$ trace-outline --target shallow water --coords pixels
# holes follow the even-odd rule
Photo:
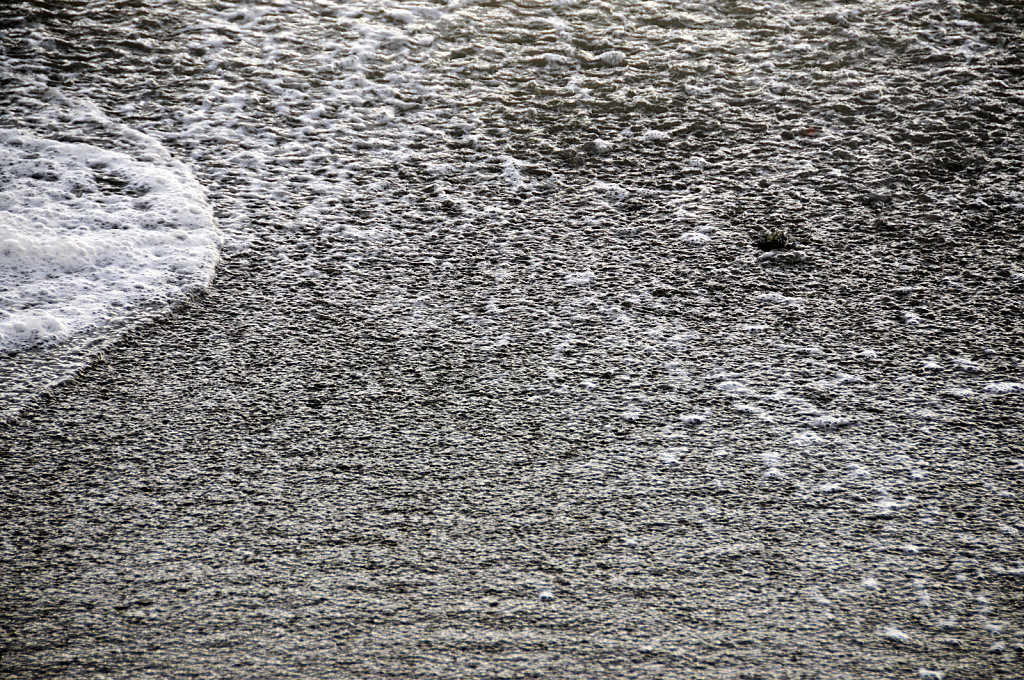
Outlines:
[[[100,325],[112,347],[44,346],[5,357],[10,412],[30,406],[0,434],[7,483],[4,581],[10,584],[4,660],[13,673],[317,676],[640,676],[682,672],[732,678],[742,672],[876,678],[939,671],[954,677],[1010,677],[1022,657],[1020,506],[1024,262],[1021,257],[1022,23],[1019,9],[989,2],[838,2],[600,3],[366,2],[19,4],[0,10],[4,127],[124,152],[109,130],[69,126],[46,105],[54,91],[159,144],[195,174],[226,243],[210,293],[158,321],[139,304]],[[783,229],[796,247],[762,251],[761,233]],[[102,360],[33,404],[45,385]],[[160,298],[159,312],[186,293],[186,284]]]

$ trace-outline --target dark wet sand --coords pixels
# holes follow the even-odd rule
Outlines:
[[[1014,369],[989,356],[985,375],[949,370],[932,380],[977,388],[973,396],[945,397],[937,426],[914,422],[914,381],[889,365],[861,369],[875,387],[834,396],[847,413],[861,403],[860,419],[806,452],[781,440],[775,425],[728,413],[713,381],[687,388],[622,356],[580,357],[563,382],[545,381],[544,364],[525,334],[503,349],[482,352],[466,339],[476,331],[453,324],[432,332],[395,317],[372,315],[368,299],[333,304],[329,277],[303,283],[265,276],[276,256],[256,251],[229,259],[210,295],[162,322],[133,331],[102,362],[0,431],[3,521],[0,548],[3,677],[300,677],[574,677],[916,678],[920,669],[943,671],[948,678],[1019,678],[1024,640],[1020,495],[1022,394],[986,395],[983,387]],[[694,340],[687,368],[727,369],[742,348]],[[608,410],[609,400],[642,387],[651,397],[636,418]],[[709,421],[677,429],[669,448],[664,433],[681,412],[710,412]],[[806,356],[777,356],[772,374],[805,366]],[[906,339],[883,358],[914,352]],[[746,351],[768,360],[754,336]],[[968,334],[947,327],[940,342]]]

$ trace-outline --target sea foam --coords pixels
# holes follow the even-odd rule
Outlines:
[[[187,167],[175,160],[154,138],[108,123],[103,134],[110,136],[110,149],[97,140],[92,143],[59,141],[25,130],[0,128],[0,353],[8,354],[35,346],[57,343],[86,331],[127,322],[162,311],[178,297],[210,284],[222,240],[203,191]]]

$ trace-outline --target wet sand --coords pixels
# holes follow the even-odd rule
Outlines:
[[[1000,371],[991,356],[985,374],[947,367],[919,374],[974,393],[944,397],[938,424],[907,427],[917,396],[895,388],[839,391],[839,402],[873,401],[876,418],[818,432],[819,444],[782,446],[773,423],[713,409],[736,401],[712,387],[690,392],[670,375],[647,375],[621,356],[579,365],[577,377],[595,388],[550,381],[527,341],[481,355],[463,342],[465,327],[414,333],[397,318],[368,315],[366,300],[336,304],[329,280],[261,280],[263,254],[255,251],[228,259],[210,294],[162,322],[135,330],[81,378],[56,390],[0,433],[3,486],[3,658],[4,677],[837,677],[917,677],[920,669],[942,671],[950,678],[1012,678],[1021,668],[1021,394],[985,393]],[[653,396],[637,417],[609,411],[605,401],[642,383]],[[721,344],[694,341],[689,369],[723,370],[700,355],[738,358]],[[667,447],[664,430],[682,411],[712,414],[683,426]],[[773,371],[806,368],[806,358],[795,352],[779,359]],[[861,373],[874,380],[895,372],[866,362]],[[756,333],[747,339],[750,355],[759,353]]]

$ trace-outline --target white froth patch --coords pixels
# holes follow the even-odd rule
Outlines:
[[[606,140],[599,138],[595,138],[586,144],[584,147],[589,152],[601,155],[610,153],[615,148],[614,144]]]
[[[387,229],[350,224],[344,227],[343,234],[351,238],[371,242],[381,242],[389,240],[393,236],[393,232]]]
[[[502,163],[502,178],[512,191],[517,191],[524,186],[525,182],[521,169],[521,164],[515,159],[507,156]]]
[[[769,303],[797,307],[801,306],[805,302],[805,298],[795,297],[789,297],[777,292],[767,293],[756,296],[758,300]]]
[[[920,680],[945,680],[945,673],[941,671],[922,668],[918,669],[918,676]]]
[[[858,464],[850,464],[848,467],[850,476],[862,478],[867,478],[871,477],[871,473],[867,469],[862,466]]]
[[[395,8],[386,10],[385,14],[394,21],[409,25],[414,24],[424,19],[438,19],[441,15],[441,11],[437,8],[418,5],[401,5]]]
[[[573,63],[577,60],[567,54],[548,52],[537,56],[536,59],[547,66],[558,65],[568,65]]]
[[[770,414],[764,409],[755,405],[743,402],[733,403],[733,409],[736,411],[757,417],[767,422],[773,422],[774,420]]]
[[[759,262],[774,262],[784,264],[795,264],[807,261],[808,257],[806,253],[795,250],[777,250],[765,252],[757,256],[756,260]]]
[[[973,396],[975,393],[973,389],[967,388],[948,388],[941,393],[946,394],[954,397],[961,398],[967,398]]]
[[[885,498],[875,503],[874,505],[879,508],[882,513],[887,514],[895,510],[902,509],[908,505],[891,498]]]
[[[630,194],[629,190],[616,183],[604,182],[598,182],[594,184],[594,190],[604,195],[607,199],[615,201],[622,201],[629,198]]]
[[[671,139],[671,135],[663,131],[657,130],[646,130],[639,138],[640,141],[646,144],[661,144],[666,143]]]
[[[725,380],[718,383],[717,387],[722,391],[735,394],[743,394],[751,392],[750,388],[738,381],[734,380]]]
[[[626,62],[626,56],[623,52],[616,50],[610,50],[598,55],[597,59],[603,64],[607,66],[611,66],[615,67],[624,65]]]
[[[922,322],[922,318],[918,315],[912,312],[908,311],[901,312],[901,319],[905,325],[920,325]]]
[[[827,606],[831,605],[831,601],[826,597],[818,587],[809,587],[804,590],[804,593],[808,599],[818,604]]]
[[[1020,393],[1024,392],[1024,383],[1016,382],[993,382],[987,384],[984,389],[986,392],[994,394],[1003,394]]]
[[[953,365],[958,369],[967,372],[975,373],[985,371],[984,367],[971,359],[966,357],[957,357],[952,360]]]
[[[824,442],[824,439],[820,436],[813,432],[807,431],[795,433],[791,436],[790,441],[793,445],[801,447],[816,446]]]
[[[689,373],[679,362],[673,361],[665,363],[665,370],[670,377],[677,381],[685,381],[689,380]]]
[[[658,453],[659,459],[665,464],[673,466],[677,466],[681,464],[681,462],[676,452],[676,449],[670,449]]]
[[[929,593],[927,591],[926,585],[923,579],[914,579],[913,586],[917,593],[918,599],[922,606],[932,608],[933,603]]]
[[[135,131],[120,131],[140,151],[135,156],[82,143],[57,142],[10,129],[0,129],[0,168],[9,179],[0,188],[0,353],[61,341],[88,329],[133,319],[143,312],[159,311],[180,295],[209,285],[222,241],[201,187],[186,167],[171,158],[159,143]]]
[[[780,343],[779,347],[792,353],[801,356],[805,356],[816,357],[825,355],[825,351],[819,347],[809,346],[804,346],[787,343]]]
[[[894,626],[888,626],[883,628],[880,632],[881,635],[893,641],[904,644],[909,644],[912,642],[912,638],[905,632]]]
[[[583,271],[574,272],[570,273],[565,276],[565,282],[569,285],[585,285],[590,283],[595,277],[594,271],[588,269]]]
[[[819,429],[834,431],[849,426],[852,422],[850,418],[828,415],[824,415],[813,419],[811,422],[812,427]]]
[[[681,241],[696,244],[703,244],[708,242],[712,239],[708,234],[694,231],[684,233],[679,236]]]

